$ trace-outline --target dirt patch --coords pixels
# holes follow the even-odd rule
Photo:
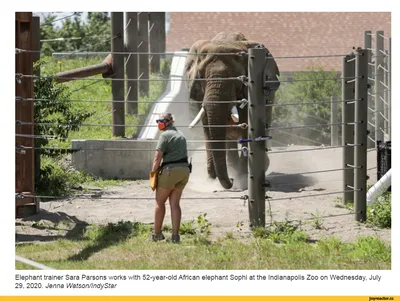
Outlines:
[[[388,242],[391,241],[391,229],[379,230],[368,227],[355,221],[355,217],[347,208],[341,208],[337,198],[342,196],[343,185],[341,168],[342,156],[342,148],[328,149],[316,147],[314,151],[306,151],[279,153],[270,153],[271,164],[265,179],[271,183],[266,193],[271,198],[266,203],[266,209],[272,208],[267,214],[267,222],[270,222],[270,213],[274,221],[293,220],[301,220],[310,238],[317,240],[323,237],[334,235],[344,241],[354,241],[358,236],[375,235]],[[148,180],[128,182],[119,187],[113,187],[91,197],[80,197],[41,203],[42,212],[34,217],[16,220],[16,242],[37,241],[46,241],[66,236],[72,238],[82,232],[87,225],[94,223],[116,222],[122,220],[138,221],[146,223],[153,223],[154,193],[149,189]],[[207,213],[207,217],[212,226],[212,234],[214,238],[225,236],[227,232],[232,232],[234,236],[245,238],[250,234],[248,228],[248,203],[241,198],[249,192],[245,191],[223,191],[218,181],[207,179],[204,152],[195,152],[193,156],[194,169],[182,199],[182,221],[196,220],[198,216]],[[376,177],[376,152],[368,152],[368,164],[370,183],[375,183]],[[171,224],[168,204],[165,223]],[[289,146],[286,150],[303,148],[298,146]],[[277,151],[284,149],[273,149]]]

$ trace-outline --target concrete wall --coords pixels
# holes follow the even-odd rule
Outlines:
[[[81,148],[84,150],[76,152],[72,156],[72,165],[77,169],[83,170],[92,175],[101,177],[105,179],[147,179],[151,168],[151,163],[154,156],[154,152],[156,141],[149,141],[145,142],[137,140],[72,140],[72,148]]]
[[[177,52],[172,59],[170,78],[171,80],[168,85],[166,91],[152,107],[139,134],[137,139],[100,140],[72,140],[72,148],[81,148],[84,149],[72,154],[72,164],[74,168],[85,171],[92,175],[101,177],[105,179],[130,179],[135,180],[148,178],[154,156],[154,152],[159,134],[156,122],[160,113],[167,112],[172,113],[175,119],[175,126],[184,133],[188,140],[192,139],[203,139],[203,130],[200,128],[189,129],[188,126],[191,122],[193,118],[189,111],[188,96],[188,91],[184,82],[182,81],[186,52]],[[194,144],[188,141],[188,148],[195,148],[199,147],[199,143]]]

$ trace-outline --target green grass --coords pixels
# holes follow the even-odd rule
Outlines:
[[[96,82],[97,79],[103,79],[101,75],[89,77],[95,80],[75,80],[61,84],[68,86],[72,93],[70,99],[77,100],[93,101],[93,102],[73,102],[74,109],[95,112],[93,116],[86,120],[84,124],[112,124],[112,104],[109,102],[94,102],[96,100],[112,100],[111,81],[107,80],[103,80]],[[157,100],[165,90],[168,81],[150,81],[149,85],[150,89],[148,98],[142,95],[139,97],[138,112],[138,116],[128,115],[125,111],[125,137],[135,137],[139,132],[141,128],[137,125],[142,125],[152,105],[151,101]],[[42,59],[46,62],[41,68],[41,75],[54,75],[61,71],[66,71],[101,63],[104,59],[99,57],[97,58],[67,59],[57,60],[50,58]],[[71,132],[67,141],[61,143],[54,140],[50,146],[57,147],[70,147],[70,139],[116,139],[112,135],[112,126],[105,127],[101,126],[82,126],[79,131]],[[159,74],[150,74],[150,79],[160,78]]]
[[[288,226],[285,222],[277,225],[274,231],[265,231],[260,235],[261,230],[246,241],[236,240],[230,232],[223,238],[213,241],[209,240],[209,233],[200,231],[205,222],[196,223],[192,222],[190,228],[195,228],[194,232],[182,234],[182,242],[178,244],[173,244],[167,241],[154,243],[149,240],[152,226],[145,224],[122,221],[113,224],[88,226],[79,236],[72,239],[60,239],[46,243],[32,243],[16,245],[16,254],[57,269],[191,269],[216,269],[220,270],[233,269],[345,269],[353,270],[378,269],[391,269],[391,247],[375,237],[360,237],[355,242],[347,243],[342,242],[335,238],[323,239],[315,243],[307,243],[306,234],[299,229]],[[285,239],[278,243],[274,242],[273,236],[263,234],[283,230]],[[16,262],[16,269],[30,269],[26,265]],[[166,225],[164,229],[167,239],[170,235],[170,227]]]
[[[371,206],[367,206],[367,225],[374,227],[383,228],[391,228],[391,201],[392,197],[391,196],[391,192],[384,192],[379,196]],[[342,199],[338,197],[338,203],[334,206],[340,208],[345,208],[351,211],[354,211],[354,203],[348,203],[345,205],[342,204]]]

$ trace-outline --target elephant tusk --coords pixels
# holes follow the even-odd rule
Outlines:
[[[237,123],[239,122],[239,116],[238,111],[236,107],[237,106],[233,106],[231,110],[231,117],[234,122]]]
[[[202,107],[198,114],[197,115],[191,123],[190,122],[189,128],[193,128],[203,117],[205,115],[205,111],[203,107]]]

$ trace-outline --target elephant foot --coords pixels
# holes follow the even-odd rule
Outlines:
[[[244,190],[248,189],[248,175],[246,174],[237,174],[234,181],[233,182],[233,189],[240,190]]]
[[[211,179],[216,179],[217,177],[215,172],[213,169],[212,171],[208,170],[208,177]]]

